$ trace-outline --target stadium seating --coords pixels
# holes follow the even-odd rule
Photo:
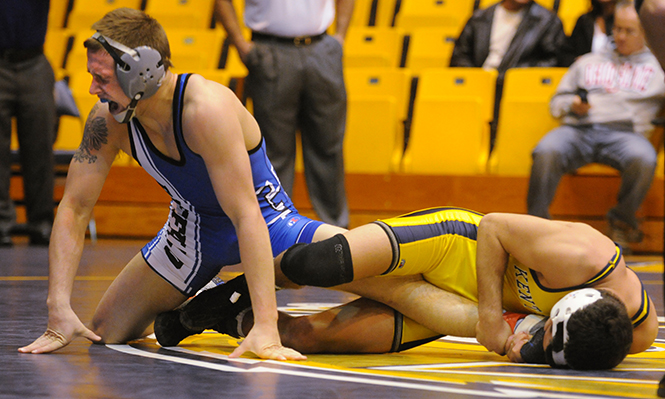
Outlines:
[[[83,43],[95,33],[95,30],[89,29],[83,29],[76,31],[72,31],[72,45],[70,50],[66,55],[64,63],[65,70],[70,74],[83,71],[83,72],[87,71],[87,53]]]
[[[420,71],[426,68],[433,68],[448,67],[456,39],[460,33],[457,27],[427,27],[414,29],[410,36],[409,44],[406,57],[406,67],[416,74]]]
[[[224,38],[224,32],[220,29],[166,29],[167,36],[169,40],[173,65],[180,70],[195,69],[204,69],[217,68],[222,50],[222,45]]]
[[[461,29],[472,14],[474,2],[474,0],[411,0],[407,1],[403,1],[396,18],[395,26],[402,28],[407,32],[411,32],[413,29],[425,27],[452,27]]]
[[[402,68],[346,68],[345,76],[348,98],[344,154],[346,171],[352,173],[387,173],[397,172],[403,151],[404,122],[407,116],[410,83],[411,77],[408,71]]]
[[[65,25],[65,19],[67,15],[70,0],[50,0],[50,3],[48,19],[48,29],[62,29]]]
[[[495,147],[490,158],[489,167],[490,173],[501,175],[526,176],[530,175],[531,161],[531,152],[542,136],[559,124],[549,113],[549,102],[557,87],[560,80],[567,69],[563,68],[516,68],[508,70],[505,77],[503,93],[500,110]]]
[[[108,12],[121,7],[140,9],[141,5],[141,0],[74,0],[73,6],[67,18],[66,28],[74,30],[90,29],[92,24],[104,16]]]
[[[399,66],[401,55],[403,36],[401,29],[385,27],[349,27],[345,40],[344,51],[344,63],[345,67],[395,67]]]
[[[424,70],[420,75],[415,103],[412,128],[403,160],[401,170],[406,173],[427,174],[450,174],[465,175],[485,173],[489,151],[489,123],[492,118],[497,71],[477,68],[441,68]]]
[[[208,29],[214,26],[213,21],[213,13],[214,1],[210,0],[148,0],[145,9],[146,13],[159,21],[162,26],[166,29]]]
[[[57,29],[48,29],[45,36],[44,51],[45,55],[56,72],[56,80],[58,77],[58,70],[63,68],[68,45],[72,35],[70,31],[65,29]]]

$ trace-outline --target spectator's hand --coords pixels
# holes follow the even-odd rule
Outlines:
[[[84,326],[73,311],[70,309],[62,314],[54,315],[49,315],[49,322],[46,332],[29,345],[18,349],[21,353],[31,353],[36,354],[53,352],[67,345],[76,338],[81,336],[95,342],[99,342],[102,338]]]
[[[336,39],[343,47],[344,44],[344,37],[342,35],[338,34],[333,34],[332,37]]]
[[[254,43],[250,41],[244,41],[243,39],[243,41],[237,44],[236,47],[241,60],[245,65],[247,61],[247,56],[254,46]]]
[[[571,111],[577,115],[579,116],[583,116],[587,115],[588,112],[591,107],[589,103],[583,103],[581,97],[576,95],[571,106]]]
[[[246,352],[252,352],[262,359],[281,360],[306,360],[306,357],[293,349],[282,346],[279,337],[278,333],[273,334],[269,331],[264,331],[259,325],[254,325],[250,332],[237,348],[230,354],[229,358],[236,358],[241,356]]]

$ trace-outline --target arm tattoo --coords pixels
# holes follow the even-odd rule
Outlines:
[[[90,151],[99,151],[103,144],[108,144],[108,130],[105,119],[101,117],[96,117],[92,119],[89,118],[84,129],[84,133],[81,144],[74,154],[73,159],[78,162],[82,163],[86,161],[89,163],[95,163],[97,159],[97,155],[93,155]]]

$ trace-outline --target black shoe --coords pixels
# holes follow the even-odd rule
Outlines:
[[[13,242],[11,236],[8,232],[0,232],[0,247],[9,247],[13,246]]]
[[[48,246],[50,242],[50,238],[52,227],[50,223],[43,223],[33,226],[28,226],[28,232],[30,240],[30,245],[44,246]]]
[[[190,330],[183,326],[180,320],[180,310],[174,310],[158,314],[154,323],[154,332],[158,342],[163,347],[176,346],[184,339],[191,335],[203,333],[203,330],[195,331]]]
[[[215,327],[222,328],[226,319],[234,319],[242,311],[252,306],[248,288],[244,274],[208,290],[203,291],[182,307],[180,315],[180,321],[183,326],[191,330],[216,329]]]
[[[658,387],[657,394],[660,397],[665,397],[665,375],[664,375],[660,382]]]

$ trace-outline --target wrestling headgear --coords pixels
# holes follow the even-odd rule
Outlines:
[[[132,49],[97,32],[91,37],[98,41],[113,58],[116,64],[116,74],[121,88],[131,101],[126,111],[114,116],[119,123],[126,123],[133,117],[137,102],[155,94],[160,86],[165,75],[163,61],[159,52],[151,47],[142,46]],[[124,53],[120,57],[113,49],[119,50]]]
[[[552,342],[548,351],[548,360],[552,366],[566,367],[567,363],[564,356],[564,348],[569,339],[567,325],[568,321],[573,314],[579,310],[601,299],[601,292],[592,288],[585,288],[568,293],[553,306],[550,314],[550,318],[552,322]]]

